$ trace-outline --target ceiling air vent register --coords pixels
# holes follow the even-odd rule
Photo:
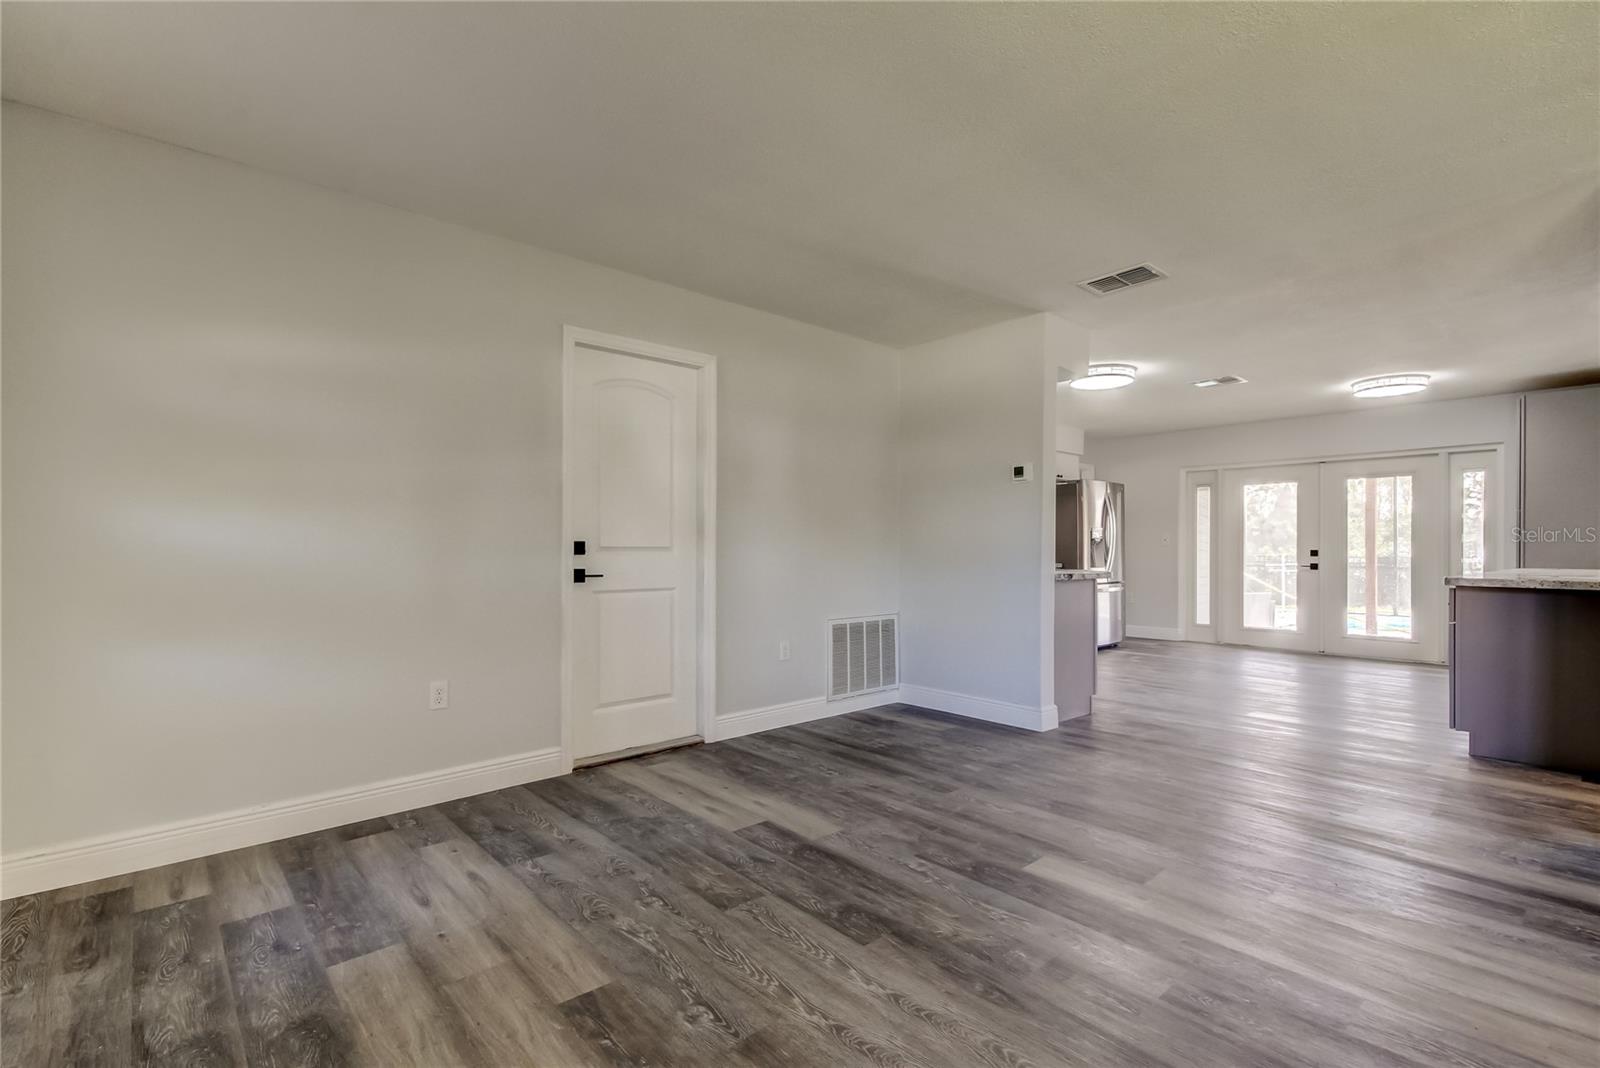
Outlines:
[[[1141,264],[1108,275],[1079,283],[1080,286],[1099,295],[1105,295],[1166,277],[1163,273],[1148,264]]]

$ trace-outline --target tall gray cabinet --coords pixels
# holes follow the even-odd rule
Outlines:
[[[1523,396],[1521,407],[1521,497],[1519,523],[1523,535],[1516,543],[1518,566],[1532,568],[1600,568],[1600,444],[1600,385],[1528,393]]]

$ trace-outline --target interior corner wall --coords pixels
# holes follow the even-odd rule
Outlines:
[[[1047,558],[1053,554],[1053,508],[1045,508],[1054,484],[1054,366],[1048,356],[1058,320],[1037,314],[911,348],[901,354],[901,449],[902,694],[907,701],[1036,729],[1054,714],[1049,654],[1052,617],[1042,610],[1044,595],[1053,595]],[[1013,481],[1012,468],[1027,464],[1030,481]]]
[[[9,103],[3,113],[4,840],[7,859],[90,840],[543,750],[559,744],[561,345],[566,324],[708,353],[719,359],[718,712],[728,713],[823,698],[827,618],[898,611],[897,353],[881,346],[135,136]],[[450,711],[428,713],[425,689],[435,677],[451,681]]]
[[[1518,469],[1518,396],[1501,395],[1478,398],[1382,406],[1371,410],[1246,423],[1176,432],[1114,437],[1089,434],[1084,461],[1092,464],[1097,479],[1124,483],[1126,516],[1125,607],[1127,627],[1175,636],[1182,633],[1182,471],[1220,466],[1263,465],[1345,456],[1413,451],[1479,444],[1502,446],[1500,506],[1503,525],[1509,528],[1516,516],[1516,473]],[[1512,566],[1509,536],[1501,541],[1506,557],[1501,566]]]

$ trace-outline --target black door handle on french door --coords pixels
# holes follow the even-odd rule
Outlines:
[[[584,583],[587,579],[600,578],[605,576],[601,573],[586,572],[585,568],[581,567],[574,568],[573,579],[574,583]]]

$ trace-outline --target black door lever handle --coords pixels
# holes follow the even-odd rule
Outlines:
[[[595,573],[587,572],[582,566],[574,569],[573,581],[576,583],[583,583],[588,579],[606,577],[601,573]]]

